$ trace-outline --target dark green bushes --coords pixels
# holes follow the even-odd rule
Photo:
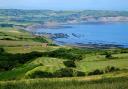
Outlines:
[[[15,61],[0,61],[0,71],[6,71],[10,70],[15,67],[16,67],[17,62]]]
[[[121,69],[111,66],[113,67],[108,66],[106,67],[104,72],[107,73],[117,71]]]
[[[63,68],[59,70],[58,70],[54,73],[55,77],[72,77],[81,76],[85,76],[85,73],[81,71],[76,70],[72,68]]]
[[[29,61],[38,57],[41,57],[42,55],[43,54],[39,52],[35,52],[20,54],[21,53],[16,54],[12,54],[4,52],[4,50],[0,48],[0,55],[1,53],[0,58],[0,70],[4,70],[5,71],[10,70],[17,66],[21,64],[23,64]]]
[[[39,71],[34,71],[34,72],[28,75],[26,75],[30,78],[50,78],[54,77],[52,73],[43,71],[37,70]]]
[[[113,67],[108,66],[103,70],[101,70],[97,69],[93,71],[88,73],[88,75],[98,75],[106,73],[114,72],[115,71],[119,71],[121,69],[111,66]]]
[[[4,51],[4,49],[2,48],[0,48],[0,53],[1,55]]]
[[[41,37],[36,37],[31,39],[34,41],[39,42],[47,43],[49,42],[45,39],[47,38]]]
[[[73,69],[69,68],[63,68],[61,69],[56,71],[55,74],[56,77],[73,77]]]
[[[48,46],[59,46],[56,44],[48,44]]]
[[[74,61],[70,60],[69,61],[65,61],[63,62],[66,67],[76,67],[76,65]]]
[[[74,77],[81,76],[85,76],[85,73],[81,71],[76,70],[71,68],[63,68],[54,72],[53,73],[39,70],[33,72],[27,75],[27,78],[48,78],[61,77]]]
[[[120,50],[120,53],[128,53],[128,49],[126,48],[124,48]]]
[[[18,59],[19,63],[23,64],[28,61],[32,59],[34,59],[38,57],[41,57],[42,55],[42,53],[38,52],[30,52],[32,53],[21,54],[17,54],[14,56],[13,57],[14,59]]]
[[[111,53],[110,52],[106,52],[105,55],[106,58],[111,59],[113,58]]]
[[[99,75],[105,73],[101,70],[97,69],[93,71],[88,73],[88,75]]]
[[[3,38],[1,39],[0,40],[16,40],[12,38]]]
[[[46,52],[44,54],[44,56],[53,57],[60,58],[67,59],[75,61],[77,60],[78,61],[83,59],[83,56],[80,54],[76,54],[67,49],[61,48],[54,51],[48,52]]]

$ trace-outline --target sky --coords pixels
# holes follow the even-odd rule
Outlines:
[[[43,9],[58,10],[127,10],[128,12],[128,0],[0,0],[0,9]]]

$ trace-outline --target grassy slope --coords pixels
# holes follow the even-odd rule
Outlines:
[[[66,78],[56,79],[58,78],[50,79],[40,79],[28,80],[12,81],[0,82],[0,89],[127,89],[128,87],[128,77],[120,77],[108,78],[101,79],[101,77],[99,76],[94,76],[92,77],[72,78],[68,79],[70,78]]]
[[[105,56],[97,55],[87,57],[83,60],[77,64],[79,69],[83,69],[82,70],[87,72],[92,71],[96,69],[103,69],[107,66],[114,66],[121,69],[128,69],[128,64],[127,66],[128,62],[128,54],[126,53],[122,54],[116,54],[112,56],[117,57],[119,58],[115,59],[106,59]]]
[[[18,30],[15,28],[0,28],[0,46],[17,46],[30,45],[34,46],[35,44],[35,46],[39,45],[43,45],[42,44],[39,39],[38,39],[34,37],[29,33],[23,30]],[[49,42],[51,43],[51,41],[46,38],[43,39],[45,39]],[[8,39],[10,40],[7,40]]]
[[[111,89],[126,89],[128,86],[127,87],[128,78],[125,77],[128,76],[128,72],[127,70],[123,70],[121,71],[115,72],[113,73],[105,74],[97,76],[86,77],[72,78],[66,78],[56,79],[58,78],[50,79],[41,79],[17,81],[5,82],[0,82],[0,89],[86,89]],[[23,79],[25,78],[27,74],[31,73],[33,71],[37,70],[41,70],[51,72],[53,72],[61,68],[63,68],[65,67],[63,63],[63,62],[65,59],[54,58],[46,57],[41,57],[39,58],[38,58],[28,62],[25,64],[15,68],[12,70],[5,72],[1,72],[0,75],[0,80],[6,80],[19,79]],[[116,54],[112,56],[117,57],[117,59],[106,59],[104,55],[85,55],[84,59],[77,63],[77,69],[86,72],[90,72],[96,69],[103,69],[108,66],[114,66],[121,69],[128,69],[128,53],[124,53],[126,54]],[[5,51],[9,53],[15,54],[16,53],[29,53],[33,51],[43,52],[55,50],[61,47],[58,46],[49,46],[47,47],[37,46],[41,44],[40,42],[35,42],[32,40],[21,40],[23,41],[14,40],[8,41],[10,40],[0,40],[0,46],[4,46]],[[2,28],[0,31],[3,35],[3,33],[7,35],[8,35],[9,39],[11,37],[13,37],[13,39],[19,38],[22,35],[23,38],[33,38],[29,33],[25,32],[19,31],[13,28]],[[109,77],[121,77],[123,78],[107,79],[103,80],[97,80],[97,79],[107,78]],[[33,45],[28,48],[25,48],[22,46],[27,44],[29,44]],[[86,80],[95,80],[95,79],[98,81],[91,82],[93,81],[89,82]],[[0,35],[0,38],[5,37],[2,35]],[[65,47],[63,48],[67,48],[69,47]],[[9,46],[11,47],[6,47]],[[111,85],[110,83],[111,81]]]
[[[49,72],[55,72],[53,71],[60,69],[58,68],[63,68],[65,67],[63,63],[63,62],[65,59],[52,58],[48,57],[42,57],[38,58],[25,64],[20,67],[13,69],[13,70],[1,73],[0,74],[0,80],[17,79],[22,79],[27,75],[25,74],[30,73],[35,70],[43,70]],[[87,73],[88,72],[90,72],[96,69],[105,69],[105,67],[110,66],[114,66],[121,69],[128,69],[128,53],[124,53],[126,54],[115,54],[114,56],[119,58],[117,59],[106,59],[105,56],[98,55],[96,56],[97,55],[89,56],[91,55],[86,55],[86,57],[84,59],[77,63],[77,69],[80,70],[81,70]],[[50,46],[46,48],[47,47],[35,47],[37,46],[30,48],[26,50],[22,50],[24,49],[21,47],[4,47],[7,52],[12,53],[22,53],[34,51],[44,52],[47,51],[55,50],[61,47],[54,47]],[[127,72],[128,72],[128,71],[124,71]]]

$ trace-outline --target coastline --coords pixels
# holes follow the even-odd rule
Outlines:
[[[59,27],[59,25],[54,26],[56,25],[52,26],[48,27],[49,26],[38,25],[40,24],[32,26],[29,28],[30,27],[23,28],[25,27],[19,27],[19,28],[29,32],[33,35],[38,36],[44,36],[48,38],[49,39],[53,40],[55,44],[60,45],[58,44],[63,45],[67,45],[76,47],[87,48],[128,48],[124,45],[115,44],[111,43],[107,44],[101,43],[103,44],[97,43],[98,44],[92,43],[76,43],[72,44],[60,42],[61,43],[57,44],[56,39],[60,38],[64,38],[68,39],[69,35],[67,34],[62,33],[58,33],[54,34],[45,32],[36,32],[37,29],[41,29],[42,28],[47,30],[48,29],[54,30],[55,29],[60,29],[61,31],[61,28],[72,28],[72,25],[84,25],[88,24],[86,25],[91,24],[91,25],[106,24],[113,24],[124,23],[128,23],[128,22],[110,22],[102,23],[104,22],[100,23],[102,22],[96,22],[98,23],[92,22],[94,23],[84,23],[80,24],[82,23],[76,24],[74,24],[70,25],[72,24],[68,24],[68,26],[65,24],[62,25],[62,23]],[[36,33],[33,32],[34,30],[35,32]]]

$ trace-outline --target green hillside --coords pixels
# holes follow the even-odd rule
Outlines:
[[[0,28],[0,82],[0,89],[52,89],[86,89],[84,88],[91,89],[126,89],[128,86],[127,87],[128,66],[128,49],[126,48],[101,49],[81,48],[65,46],[57,46],[52,43],[52,41],[47,38],[42,36],[43,37],[34,36],[31,34],[25,31],[10,27],[6,27],[4,28]],[[45,45],[45,43],[48,43],[48,46]]]

